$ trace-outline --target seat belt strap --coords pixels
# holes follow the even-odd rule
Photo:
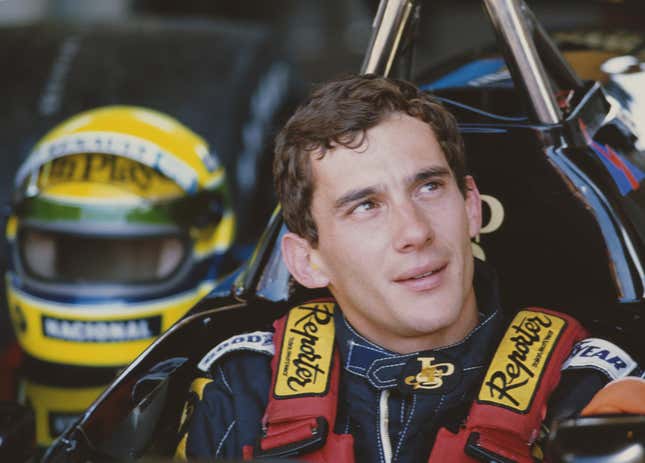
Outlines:
[[[442,427],[438,433],[428,463],[452,462],[471,463],[495,461],[502,463],[533,463],[532,447],[539,435],[541,423],[546,415],[547,401],[560,380],[560,369],[575,344],[589,335],[573,317],[546,309],[532,308],[519,311],[508,327],[488,369],[478,395],[471,408],[465,423],[456,434]],[[292,308],[289,313],[274,323],[275,332],[274,339],[276,354],[272,361],[272,388],[263,421],[263,435],[256,445],[244,447],[244,458],[281,458],[297,456],[299,460],[314,463],[354,462],[353,436],[333,434],[338,402],[338,391],[340,380],[340,357],[334,343],[333,312],[337,307],[332,299],[320,299]]]
[[[338,392],[340,381],[340,356],[335,346],[335,332],[333,313],[337,307],[334,299],[317,299],[292,308],[287,315],[274,322],[275,333],[273,339],[276,353],[272,360],[272,386],[268,403],[262,422],[263,434],[254,448],[244,450],[245,459],[252,454],[253,458],[283,458],[297,455],[300,460],[317,463],[345,461],[353,462],[353,437],[349,435],[338,435],[333,432],[338,404]]]
[[[428,463],[436,463],[444,461],[461,461],[465,462],[490,461],[521,463],[533,463],[532,447],[539,436],[541,425],[546,415],[549,398],[560,381],[561,367],[578,341],[588,337],[588,333],[578,321],[568,315],[541,308],[532,308],[519,311],[507,329],[488,369],[478,395],[471,408],[464,426],[455,435],[443,427],[439,432]]]

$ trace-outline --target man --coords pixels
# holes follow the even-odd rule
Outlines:
[[[474,179],[466,173],[462,142],[454,118],[433,99],[408,83],[369,76],[352,76],[323,85],[299,108],[278,136],[274,169],[276,187],[289,231],[282,239],[282,254],[290,273],[304,288],[328,288],[335,300],[314,300],[294,308],[274,325],[276,332],[239,335],[216,347],[201,365],[209,374],[193,383],[190,419],[183,417],[185,433],[178,448],[178,455],[203,458],[293,457],[310,461],[429,461],[471,461],[465,451],[489,455],[513,455],[514,441],[500,444],[491,428],[515,425],[523,430],[526,417],[534,417],[530,435],[517,437],[521,461],[531,461],[530,445],[538,442],[539,427],[549,395],[551,416],[573,415],[617,372],[588,369],[574,400],[563,386],[555,390],[561,367],[575,343],[585,336],[584,328],[562,314],[523,311],[514,321],[503,320],[492,271],[473,259],[470,241],[481,228],[480,198]],[[636,363],[617,347],[596,339],[624,363],[620,375],[636,371]],[[577,351],[566,362],[579,369],[585,365],[575,354],[585,347],[576,344]],[[501,340],[506,350],[492,358]],[[493,417],[490,423],[477,417],[488,413]]]

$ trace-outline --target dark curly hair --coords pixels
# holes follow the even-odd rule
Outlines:
[[[444,153],[461,192],[465,195],[465,182],[466,170],[463,143],[455,118],[432,96],[420,90],[414,84],[401,80],[384,78],[372,75],[350,75],[325,83],[315,89],[308,100],[298,108],[277,136],[273,169],[275,187],[287,227],[293,232],[307,239],[314,247],[318,243],[318,234],[311,210],[314,186],[311,164],[311,155],[321,159],[327,151],[337,146],[342,146],[352,149],[358,148],[363,142],[366,131],[374,127],[393,113],[403,113],[424,121],[431,127]]]

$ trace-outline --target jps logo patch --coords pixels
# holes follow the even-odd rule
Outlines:
[[[488,403],[503,406],[520,413],[526,412],[529,408],[544,368],[560,334],[567,324],[562,318],[553,315],[527,310],[523,310],[518,313],[507,330],[488,370],[478,396],[479,402]]]
[[[291,309],[287,319],[277,372],[274,392],[275,398],[282,398],[306,395],[313,395],[326,393],[328,387],[335,335],[333,317],[335,302],[312,302]]]
[[[399,385],[399,389],[402,393],[419,392],[425,392],[430,393],[435,392],[443,394],[453,390],[460,381],[461,377],[461,368],[457,367],[455,361],[441,352],[427,351],[420,353],[416,356],[410,359],[404,367]]]
[[[432,364],[434,357],[420,357],[416,359],[421,363],[421,371],[415,375],[409,376],[404,379],[406,384],[411,386],[415,390],[420,388],[423,389],[435,389],[441,387],[443,384],[443,377],[452,375],[454,372],[454,365],[450,363],[446,363]]]

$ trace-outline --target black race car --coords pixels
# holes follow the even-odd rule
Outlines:
[[[576,69],[579,48],[564,56],[522,0],[483,0],[485,8],[498,37],[498,50],[458,58],[441,67],[418,72],[411,66],[419,3],[413,0],[381,1],[362,72],[408,77],[439,96],[458,118],[465,141],[470,168],[477,179],[488,211],[480,240],[474,244],[476,255],[494,264],[506,289],[503,302],[506,308],[539,305],[570,313],[588,325],[594,332],[627,348],[643,365],[645,348],[641,337],[645,327],[645,183],[645,126],[637,118],[645,109],[645,67],[637,57],[614,57],[602,66],[604,83],[581,78]],[[177,427],[185,393],[201,358],[213,346],[237,332],[265,329],[291,306],[313,294],[293,282],[281,260],[278,240],[284,229],[279,210],[274,215],[256,249],[238,277],[223,284],[132,363],[71,428],[49,450],[44,461],[69,462],[171,457],[177,442]],[[622,451],[622,461],[642,461],[645,417],[581,419],[559,424],[553,434],[552,460],[573,461],[580,455],[596,455],[615,462]]]

